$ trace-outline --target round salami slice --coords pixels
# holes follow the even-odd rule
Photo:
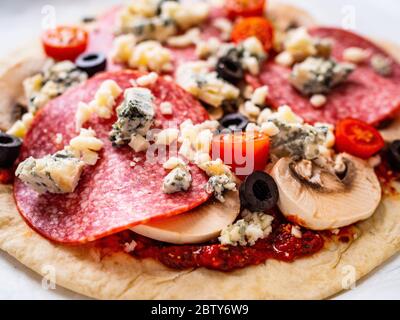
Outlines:
[[[114,148],[109,140],[109,133],[112,125],[116,120],[116,115],[111,119],[106,120],[93,116],[85,126],[90,127],[96,131],[97,137],[104,141],[104,147],[99,154],[100,158],[95,166],[86,166],[75,192],[67,194],[38,194],[16,178],[14,188],[15,199],[21,215],[34,229],[45,237],[57,242],[73,244],[84,243],[126,229],[142,222],[161,217],[166,217],[185,212],[205,202],[210,196],[203,190],[208,177],[195,166],[190,165],[192,184],[188,191],[171,194],[164,194],[161,189],[163,180],[167,173],[162,167],[163,157],[148,157],[145,152],[136,153],[128,146]],[[62,149],[76,134],[74,127],[74,117],[79,101],[88,102],[93,99],[96,91],[104,80],[113,79],[123,89],[131,87],[130,80],[137,78],[141,74],[131,71],[119,71],[99,74],[82,85],[72,89],[49,103],[38,113],[30,130],[24,141],[21,156],[21,160],[31,156],[38,158]],[[177,125],[190,118],[195,124],[209,119],[207,113],[197,101],[172,82],[159,77],[155,84],[149,87],[155,97],[156,112],[155,125],[161,129]],[[157,110],[162,101],[170,101],[173,105],[173,116],[164,116]],[[62,144],[56,137],[57,133],[62,135]],[[132,167],[131,161],[135,158],[136,165]],[[116,105],[123,99],[121,95]]]
[[[265,65],[259,79],[260,83],[270,86],[270,103],[274,108],[284,104],[290,105],[295,112],[303,117],[309,123],[320,122],[336,123],[340,119],[350,117],[362,120],[370,124],[377,125],[382,121],[393,116],[400,107],[400,65],[384,51],[368,40],[348,31],[332,28],[317,28],[310,30],[312,36],[333,39],[333,57],[339,61],[343,61],[343,53],[346,48],[357,47],[368,50],[370,57],[365,63],[358,65],[356,69],[345,83],[335,88],[327,95],[328,101],[323,107],[317,109],[310,103],[309,98],[302,95],[292,87],[288,80],[290,69],[278,65],[271,61]],[[380,75],[371,66],[371,58],[377,54],[389,58],[392,62],[392,73],[387,76]]]

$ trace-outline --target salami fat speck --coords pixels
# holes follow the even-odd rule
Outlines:
[[[271,61],[265,65],[258,81],[269,86],[270,90],[270,103],[274,108],[284,104],[290,105],[295,112],[300,115],[308,122],[322,122],[335,123],[340,119],[350,117],[362,120],[370,124],[378,124],[382,121],[393,116],[400,107],[400,66],[385,52],[369,41],[353,33],[344,30],[332,28],[317,28],[310,31],[313,36],[323,38],[333,39],[333,57],[339,61],[343,60],[343,51],[350,47],[358,47],[368,50],[370,57],[379,54],[389,58],[393,61],[392,68],[392,75],[384,77],[375,72],[368,61],[358,66],[346,82],[338,87],[333,89],[331,93],[327,95],[328,101],[326,105],[318,109],[312,106],[308,97],[304,97],[293,88],[288,79],[290,73],[289,69],[278,65]]]
[[[106,120],[93,116],[85,126],[93,128],[100,139],[105,143],[100,153],[100,158],[95,166],[86,166],[77,188],[73,193],[59,195],[55,194],[38,194],[16,178],[14,189],[16,202],[22,217],[38,232],[45,237],[57,242],[73,244],[84,243],[126,229],[131,226],[156,218],[165,217],[188,211],[206,201],[210,196],[203,190],[208,177],[195,166],[190,166],[192,177],[192,186],[188,191],[172,194],[164,194],[161,189],[163,178],[167,173],[160,162],[149,161],[144,152],[136,153],[128,146],[115,148],[109,140],[109,132],[116,119],[116,115],[111,119]],[[79,101],[88,102],[92,100],[96,91],[104,80],[109,79],[115,80],[123,90],[131,86],[130,80],[137,78],[140,74],[132,71],[120,71],[100,74],[79,87],[71,89],[45,106],[37,115],[30,131],[24,141],[21,156],[21,161],[29,156],[40,157],[61,150],[76,134],[74,127],[75,112]],[[195,99],[170,81],[160,78],[153,86],[149,87],[155,97],[156,113],[155,124],[161,129],[171,126],[171,122],[177,125],[190,118],[195,124],[209,119],[206,111]],[[173,116],[163,116],[157,109],[162,101],[169,101],[174,105]],[[56,138],[56,134],[62,134],[63,139],[61,144]],[[136,165],[132,168],[131,161],[136,157]],[[121,96],[117,104],[121,102]]]

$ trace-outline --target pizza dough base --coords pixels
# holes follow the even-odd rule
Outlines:
[[[227,273],[214,271],[201,268],[182,271],[172,270],[151,259],[137,260],[123,252],[105,256],[92,245],[73,247],[64,246],[50,242],[31,230],[18,213],[12,193],[12,187],[0,185],[0,248],[5,251],[36,272],[44,276],[49,275],[49,270],[55,271],[56,284],[87,296],[102,299],[320,299],[329,297],[347,288],[353,280],[359,279],[374,269],[400,250],[400,195],[386,197],[373,217],[357,225],[360,236],[350,244],[338,243],[330,243],[320,252],[310,257],[287,263],[269,259],[263,264]],[[1,67],[0,88],[4,88],[10,77],[17,74],[20,79],[31,71],[32,64],[19,62],[10,67]],[[16,99],[19,85],[12,86],[8,83],[6,92],[2,91],[5,99]],[[7,105],[0,105],[0,124],[6,123],[10,112],[4,109]],[[296,8],[285,6],[285,10],[279,11],[290,16],[299,12]],[[400,138],[400,129],[397,125],[390,130]],[[305,18],[304,12],[300,12],[302,19],[309,22],[313,21],[311,17]],[[395,55],[396,47],[386,46]]]

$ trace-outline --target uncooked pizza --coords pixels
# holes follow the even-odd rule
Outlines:
[[[136,0],[76,25],[62,25],[46,30],[24,57],[15,57],[12,64],[4,67],[0,79],[2,91],[0,147],[0,247],[37,272],[42,274],[44,265],[55,266],[58,284],[85,295],[98,298],[265,299],[326,298],[342,290],[343,270],[350,266],[358,280],[400,250],[400,208],[398,180],[400,169],[400,129],[397,117],[400,107],[400,66],[390,52],[362,36],[347,30],[320,26],[306,13],[296,8],[258,0],[194,1]]]

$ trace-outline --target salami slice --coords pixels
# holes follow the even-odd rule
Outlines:
[[[367,50],[371,53],[371,57],[378,53],[393,60],[393,71],[390,76],[384,77],[375,72],[368,61],[357,67],[346,83],[334,89],[327,95],[328,103],[318,110],[310,104],[308,97],[304,97],[294,89],[288,81],[290,70],[269,61],[264,67],[259,79],[261,83],[270,86],[270,104],[275,107],[285,104],[290,105],[295,112],[300,115],[308,122],[326,122],[335,124],[337,120],[349,117],[356,118],[375,125],[388,118],[392,117],[400,107],[400,65],[384,51],[371,42],[353,33],[341,29],[329,28],[316,28],[309,31],[313,36],[333,39],[333,57],[341,62],[344,49],[351,47],[359,47]]]
[[[195,166],[191,166],[192,184],[188,191],[171,194],[164,194],[161,189],[163,179],[166,173],[161,164],[150,160],[145,153],[134,153],[130,147],[113,147],[108,137],[111,126],[116,121],[115,114],[113,119],[106,120],[93,116],[86,126],[95,129],[97,136],[105,143],[96,166],[85,168],[77,188],[73,193],[60,195],[54,194],[38,194],[16,179],[14,189],[16,203],[22,216],[35,230],[45,237],[57,242],[73,244],[84,243],[125,229],[151,219],[170,216],[185,212],[205,202],[210,196],[203,190],[207,179],[202,171]],[[107,72],[96,76],[77,88],[72,89],[49,103],[38,113],[30,130],[24,141],[21,156],[21,161],[29,156],[40,157],[61,150],[76,134],[74,130],[74,117],[79,101],[88,102],[92,100],[96,91],[104,80],[109,79],[115,80],[123,90],[131,86],[129,80],[137,78],[141,74],[131,71]],[[156,111],[155,122],[159,128],[171,127],[171,120],[178,125],[186,119],[191,119],[195,124],[209,119],[207,113],[197,101],[172,82],[160,78],[153,86],[149,87],[155,97]],[[173,103],[173,115],[166,117],[157,111],[162,100]],[[56,134],[62,134],[63,140],[61,144],[56,142]],[[133,168],[130,164],[134,156],[137,163]]]

